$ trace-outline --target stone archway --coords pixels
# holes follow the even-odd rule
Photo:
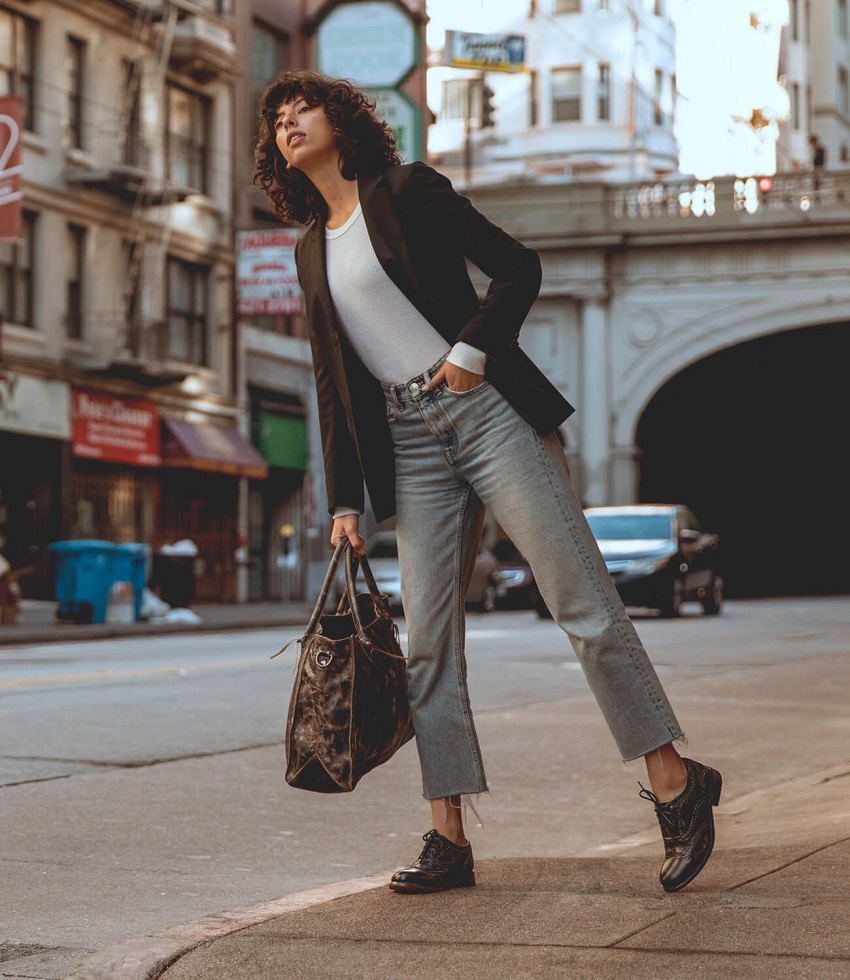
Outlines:
[[[850,480],[846,474],[850,408],[848,377],[850,362],[850,322],[785,329],[729,346],[687,366],[664,383],[647,404],[637,424],[635,442],[640,454],[639,500],[677,500],[691,505],[706,526],[721,533],[730,596],[850,593]]]

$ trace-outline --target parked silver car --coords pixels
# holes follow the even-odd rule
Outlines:
[[[398,559],[397,536],[394,530],[378,531],[366,541],[366,557],[380,591],[389,597],[391,608],[394,614],[402,612],[401,577]],[[484,612],[494,611],[497,603],[498,585],[496,575],[500,565],[491,552],[482,546],[477,557],[466,602],[468,609]],[[343,580],[337,579],[337,599],[343,587]]]

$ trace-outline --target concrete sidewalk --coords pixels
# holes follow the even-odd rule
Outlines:
[[[407,980],[484,980],[524,978],[718,977],[779,980],[803,977],[850,978],[850,762],[845,765],[722,803],[717,812],[717,847],[708,867],[693,884],[677,895],[665,895],[657,880],[662,848],[657,829],[589,854],[559,859],[506,859],[477,861],[478,887],[429,896],[396,895],[386,888],[390,868],[370,877],[316,889],[253,908],[226,912],[101,950],[82,961],[65,980],[258,980],[403,977]],[[356,846],[356,827],[351,828],[352,846]]]
[[[191,608],[201,619],[201,623],[176,623],[122,622],[82,625],[57,622],[55,617],[57,602],[25,600],[18,624],[0,626],[0,649],[28,644],[62,642],[140,635],[267,628],[282,626],[306,626],[315,603],[273,601],[231,604],[193,603]]]

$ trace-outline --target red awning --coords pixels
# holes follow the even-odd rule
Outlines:
[[[256,479],[265,479],[268,475],[268,466],[256,448],[236,430],[210,423],[202,424],[189,423],[163,417],[164,428],[161,453],[163,466],[189,468],[209,471]]]

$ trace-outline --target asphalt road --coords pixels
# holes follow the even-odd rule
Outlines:
[[[44,950],[28,960],[28,976],[60,978],[84,955],[98,947],[223,910],[258,904],[307,887],[395,868],[412,860],[430,823],[422,801],[413,742],[348,796],[326,797],[293,790],[284,784],[283,727],[291,682],[294,646],[277,660],[268,658],[289,636],[279,631],[240,631],[0,649],[0,858],[2,862],[0,976],[10,976],[23,951]],[[470,834],[477,856],[569,856],[620,842],[653,826],[652,810],[635,795],[643,766],[621,764],[569,646],[555,625],[526,612],[470,615],[468,656],[471,688],[491,791],[477,802],[482,825],[469,813]],[[730,602],[720,618],[704,618],[695,605],[679,622],[636,617],[636,623],[690,739],[688,752],[724,770],[726,800],[847,759],[850,598]]]

